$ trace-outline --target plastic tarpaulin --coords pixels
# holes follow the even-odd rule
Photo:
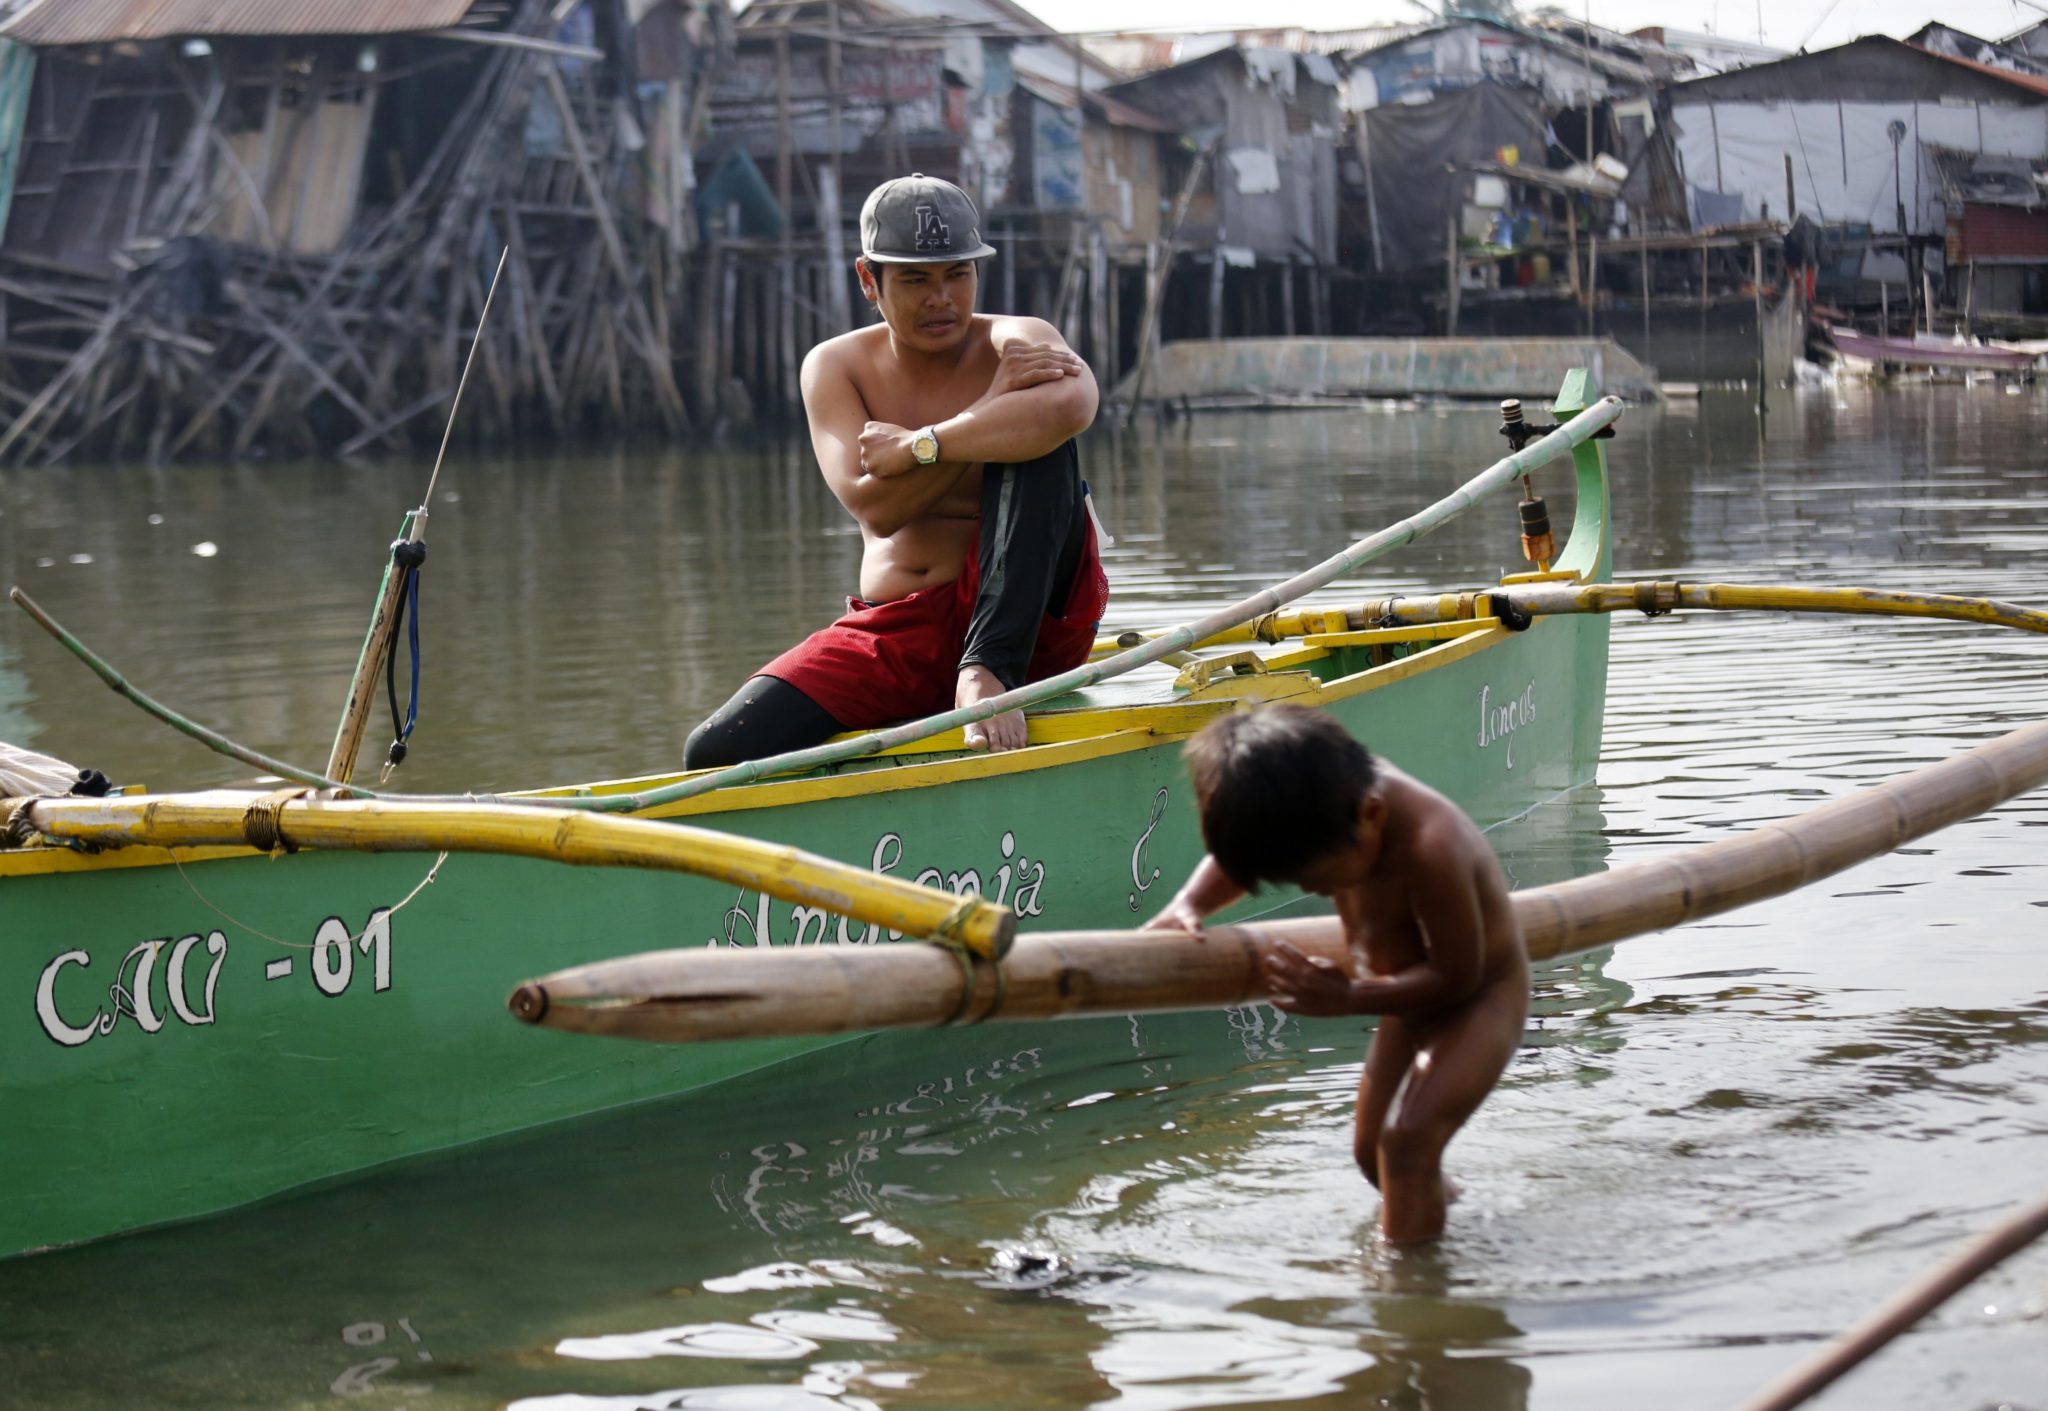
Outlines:
[[[1920,143],[2019,157],[2048,156],[2048,108],[1901,102],[1828,101],[1801,103],[1715,103],[1674,105],[1676,142],[1687,181],[1697,187],[1742,196],[1742,219],[1761,219],[1766,204],[1776,216],[1786,216],[1786,157],[1790,157],[1797,210],[1824,223],[1863,222],[1882,234],[1898,230],[1897,208],[1902,195],[1909,233],[1940,234],[1946,225],[1939,180]],[[1903,124],[1895,183],[1890,123]]]
[[[1480,83],[1425,104],[1380,106],[1364,113],[1357,130],[1357,148],[1370,188],[1373,245],[1379,270],[1392,273],[1444,262],[1445,234],[1454,201],[1461,203],[1462,183],[1446,180],[1446,163],[1493,162],[1501,146],[1517,146],[1526,160],[1538,160],[1545,147],[1543,119],[1527,97],[1497,84]]]
[[[75,765],[0,741],[0,797],[27,797],[60,796],[70,793],[80,781],[83,773]]]
[[[35,55],[31,48],[0,39],[0,231],[4,231],[15,185],[27,110],[35,69]]]

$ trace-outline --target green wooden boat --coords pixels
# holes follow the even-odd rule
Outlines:
[[[670,947],[853,944],[898,939],[900,928],[704,877],[630,867],[591,868],[466,850],[459,802],[438,834],[433,804],[403,806],[426,817],[397,853],[190,845],[177,820],[226,807],[276,822],[263,797],[214,793],[95,801],[133,845],[88,853],[18,829],[0,852],[0,985],[9,1018],[0,1029],[0,1256],[36,1250],[217,1212],[310,1183],[704,1085],[823,1046],[816,1038],[679,1049],[589,1040],[522,1027],[505,1013],[506,994],[527,977],[622,953]],[[1273,611],[1232,632],[1201,625],[1151,637],[1116,659],[1146,664],[1111,680],[1102,664],[1054,681],[1029,714],[1031,747],[993,757],[967,752],[950,717],[788,757],[774,777],[661,776],[534,792],[529,802],[698,825],[797,848],[896,879],[1004,903],[1025,928],[1127,927],[1156,909],[1200,855],[1178,744],[1215,714],[1280,699],[1317,706],[1489,824],[1516,816],[1592,777],[1599,755],[1608,653],[1605,616],[1554,617],[1511,631],[1472,593],[1465,619],[1422,628],[1376,628],[1369,607]],[[1611,558],[1606,463],[1589,431],[1618,412],[1575,374],[1553,410],[1571,426],[1492,468],[1451,499],[1331,562],[1340,572],[1427,529],[1545,458],[1568,454],[1576,469],[1576,508],[1568,542],[1542,580],[1606,581]]]

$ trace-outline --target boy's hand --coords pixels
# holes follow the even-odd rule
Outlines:
[[[1146,922],[1142,928],[1148,930],[1179,930],[1199,938],[1203,933],[1204,914],[1185,898],[1177,896],[1159,913]]]
[[[1266,941],[1259,954],[1260,973],[1269,991],[1269,999],[1278,1008],[1289,1013],[1312,1016],[1341,1016],[1353,1013],[1352,984],[1346,972],[1326,959],[1308,956],[1285,940]]]

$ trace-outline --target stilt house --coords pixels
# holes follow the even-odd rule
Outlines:
[[[99,452],[402,449],[436,435],[501,252],[510,251],[465,418],[479,432],[570,431],[597,419],[682,428],[689,420],[671,335],[695,228],[683,218],[693,177],[690,149],[731,24],[724,0],[179,0],[92,5],[39,0],[0,24],[0,166],[13,175],[1,251],[0,456],[54,458],[80,446]]]
[[[1143,268],[1160,219],[1159,152],[1173,125],[1104,92],[1120,74],[1009,0],[757,0],[739,18],[737,56],[719,83],[712,106],[713,132],[700,149],[700,214],[735,267],[735,304],[774,325],[768,347],[743,346],[740,361],[758,369],[765,358],[784,406],[792,402],[794,367],[810,344],[854,325],[850,263],[858,248],[854,219],[867,192],[884,179],[917,171],[955,181],[975,199],[999,258],[985,271],[982,304],[985,309],[1036,314],[1055,321],[1107,382],[1129,358],[1123,315],[1142,302]],[[786,327],[776,309],[784,282],[795,294]],[[748,315],[734,315],[734,337],[746,345]]]
[[[1172,119],[1194,143],[1170,149],[1159,183],[1163,199],[1175,202],[1186,187],[1187,209],[1175,240],[1183,254],[1173,273],[1162,326],[1165,338],[1330,332],[1329,277],[1338,264],[1337,144],[1343,128],[1339,65],[1327,55],[1232,47],[1116,85],[1107,93],[1143,111]]]

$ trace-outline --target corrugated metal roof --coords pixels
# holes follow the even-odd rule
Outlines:
[[[1954,55],[1929,51],[1922,51],[1933,53],[1936,57],[1964,68],[1974,70],[1987,76],[2005,81],[2039,96],[2048,96],[2048,78],[2022,73],[1977,62]]]
[[[458,24],[475,0],[38,0],[0,27],[0,36],[28,45],[46,47],[197,36],[369,35],[438,29]]]
[[[1086,104],[1109,124],[1163,134],[1175,131],[1173,125],[1122,100],[1091,90],[1086,95]],[[1015,75],[1017,84],[1041,99],[1060,107],[1073,107],[1075,89],[1072,85],[1059,83],[1020,71]]]

